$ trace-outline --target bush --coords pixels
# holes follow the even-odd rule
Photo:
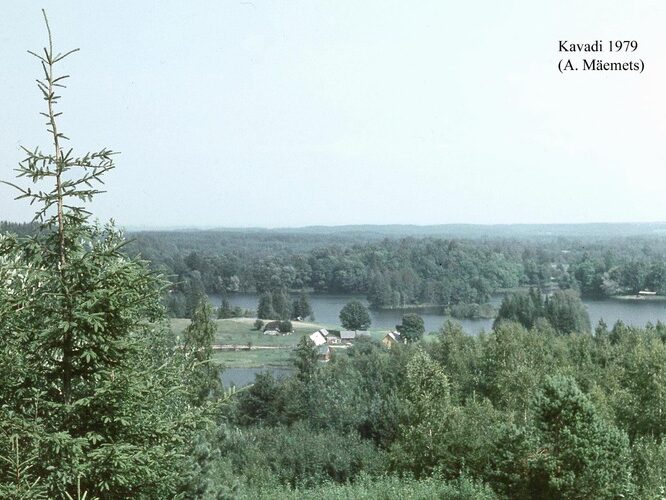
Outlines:
[[[278,329],[280,333],[289,333],[293,331],[293,327],[291,322],[286,320],[284,321],[280,321],[279,324]]]
[[[222,453],[231,458],[236,475],[245,475],[248,484],[271,484],[276,482],[285,486],[310,488],[331,481],[342,483],[353,481],[363,472],[373,475],[379,475],[386,467],[385,453],[379,450],[370,442],[361,438],[355,433],[345,434],[331,430],[318,431],[311,428],[305,423],[299,422],[290,427],[256,428],[236,434],[224,443]]]
[[[262,330],[262,329],[264,325],[264,321],[260,319],[257,319],[254,323],[254,329],[259,331]]]
[[[314,500],[344,500],[349,499],[382,500],[392,498],[398,498],[406,500],[436,499],[445,500],[492,500],[498,498],[489,487],[481,483],[477,483],[465,478],[449,481],[433,478],[422,480],[394,476],[375,478],[363,475],[356,483],[343,485],[335,484],[327,484],[315,489],[295,489],[285,488],[244,491],[237,498],[244,499],[260,500],[277,498],[288,499],[297,499],[306,498]]]
[[[446,314],[458,319],[493,319],[496,315],[496,311],[492,305],[487,303],[482,304],[472,303],[466,304],[460,303],[462,304],[454,304],[445,308],[445,314]]]

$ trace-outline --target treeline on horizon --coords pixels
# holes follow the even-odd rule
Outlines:
[[[130,233],[126,252],[133,255],[139,254],[167,276],[172,284],[168,307],[172,315],[188,315],[188,297],[203,293],[223,295],[238,292],[266,292],[307,289],[319,293],[365,294],[373,307],[396,307],[427,304],[431,305],[482,304],[497,290],[524,287],[574,289],[584,297],[601,298],[649,290],[661,295],[666,294],[666,239],[658,236],[617,237],[613,231],[603,237],[573,238],[558,236],[549,237],[445,239],[431,236],[386,238],[377,232],[304,233],[298,232],[255,231],[149,231]],[[34,231],[34,225],[27,223],[11,223],[2,221],[0,231],[27,235]]]
[[[201,293],[224,295],[237,292],[258,292],[307,289],[319,293],[365,294],[372,307],[398,307],[412,305],[430,305],[483,304],[498,290],[525,287],[572,289],[585,297],[601,298],[649,290],[662,294],[666,294],[666,239],[660,237],[602,238],[579,239],[556,237],[544,239],[524,238],[446,239],[431,237],[377,238],[375,234],[338,236],[327,234],[286,234],[267,232],[141,232],[132,234],[128,251],[142,255],[170,278],[172,285],[169,302],[170,314],[187,315],[187,297]]]

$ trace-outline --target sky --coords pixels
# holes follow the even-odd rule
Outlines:
[[[81,48],[61,65],[71,77],[60,104],[61,127],[78,153],[106,147],[119,151],[116,169],[106,176],[106,190],[92,205],[94,216],[130,227],[290,227],[312,225],[378,224],[650,222],[666,220],[666,29],[666,3],[661,0],[431,1],[140,1],[63,1],[48,3],[29,0],[3,4],[0,19],[0,179],[12,181],[22,155],[19,147],[50,146],[39,113],[44,106],[34,82],[42,70],[27,50],[40,51],[47,39],[40,9],[46,5],[57,51]],[[636,39],[639,50],[629,55],[597,54],[607,61],[644,60],[645,72],[558,72],[559,41],[590,42],[597,40]],[[30,220],[34,208],[15,200],[11,187],[0,185],[0,220]]]

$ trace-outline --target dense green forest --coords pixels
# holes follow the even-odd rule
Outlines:
[[[47,47],[34,54],[44,72],[37,84],[45,101],[49,148],[25,148],[16,185],[18,196],[37,207],[31,226],[4,224],[0,247],[0,499],[228,498],[255,499],[291,498],[536,499],[663,498],[666,479],[666,327],[660,323],[639,328],[599,324],[592,330],[575,288],[589,294],[617,292],[632,292],[648,286],[661,293],[664,242],[656,239],[618,240],[583,243],[558,239],[550,243],[509,240],[382,239],[364,242],[254,234],[205,238],[196,249],[136,238],[133,249],[114,224],[94,224],[87,209],[106,173],[115,167],[115,153],[108,149],[79,154],[61,145],[68,139],[58,127],[60,63],[68,54],[54,51],[49,28]],[[423,322],[414,314],[404,316],[401,332],[407,341],[388,346],[364,337],[323,363],[306,335],[293,352],[294,375],[280,381],[265,373],[240,392],[223,390],[212,351],[217,325],[203,291],[313,287],[318,290],[365,291],[380,305],[425,301],[448,303],[482,300],[496,288],[527,284],[546,285],[554,281],[563,288],[546,297],[536,288],[506,296],[491,332],[475,337],[466,335],[458,324],[446,322],[433,340],[423,339]],[[184,284],[197,289],[188,324],[181,336],[173,333],[166,317],[163,296]],[[172,273],[171,282],[155,271],[156,266]],[[137,249],[154,263],[136,257]]]
[[[345,232],[331,234],[321,229],[312,229],[308,233],[295,232],[218,230],[202,231],[143,231],[128,234],[130,242],[123,250],[129,256],[141,256],[170,280],[169,313],[178,316],[190,316],[196,297],[201,293],[225,295],[236,292],[269,292],[307,289],[319,292],[365,294],[373,307],[395,307],[426,304],[447,305],[484,303],[497,290],[532,286],[543,289],[573,289],[585,297],[600,298],[621,295],[633,295],[644,289],[666,295],[666,238],[658,236],[616,237],[613,224],[607,232],[588,237],[532,236],[505,238],[476,237],[464,239],[421,237],[386,236],[380,233]],[[33,226],[26,224],[0,223],[0,230],[27,234]]]
[[[497,290],[523,286],[534,286],[544,289],[556,287],[578,291],[585,297],[604,297],[636,293],[641,290],[651,290],[661,295],[666,293],[666,239],[657,236],[568,238],[559,236],[547,237],[445,239],[428,236],[420,238],[407,237],[378,238],[374,232],[364,238],[359,233],[342,233],[333,237],[326,233],[278,233],[271,231],[236,232],[230,231],[199,231],[195,232],[133,232],[130,250],[148,259],[172,280],[171,312],[184,315],[185,296],[195,293],[223,294],[244,291],[296,290],[306,288],[319,292],[364,293],[373,307],[393,307],[424,304],[445,305],[483,303]]]
[[[372,477],[378,489],[390,476],[429,481],[431,496],[447,481],[448,487],[467,488],[466,498],[659,498],[666,472],[666,448],[662,440],[666,429],[663,422],[666,355],[666,330],[662,325],[638,329],[617,325],[610,330],[601,325],[594,334],[561,334],[545,324],[530,329],[506,321],[486,336],[469,337],[456,324],[445,324],[434,343],[414,343],[388,350],[372,342],[361,342],[323,366],[314,361],[305,343],[297,354],[298,375],[283,382],[266,375],[258,377],[254,386],[236,396],[229,419],[239,428],[223,448],[231,470],[247,484],[268,484],[277,491],[296,487],[304,490],[351,480],[360,493]]]

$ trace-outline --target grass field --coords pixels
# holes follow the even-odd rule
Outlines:
[[[216,335],[215,344],[237,346],[237,350],[215,351],[215,359],[227,368],[242,367],[280,366],[291,365],[292,361],[293,351],[303,335],[308,335],[325,326],[317,323],[293,322],[294,333],[290,335],[269,336],[260,331],[254,330],[254,318],[232,318],[215,321],[218,326]],[[174,318],[170,320],[172,329],[177,336],[182,336],[184,330],[190,323],[190,319]],[[369,331],[373,339],[381,341],[387,330],[374,329]],[[272,347],[275,349],[255,349],[256,346],[263,346]],[[252,346],[252,349],[248,349],[248,345]]]
[[[236,351],[216,351],[214,354],[215,361],[219,363],[225,368],[248,368],[272,366],[292,366],[293,349],[249,350],[245,349]]]

